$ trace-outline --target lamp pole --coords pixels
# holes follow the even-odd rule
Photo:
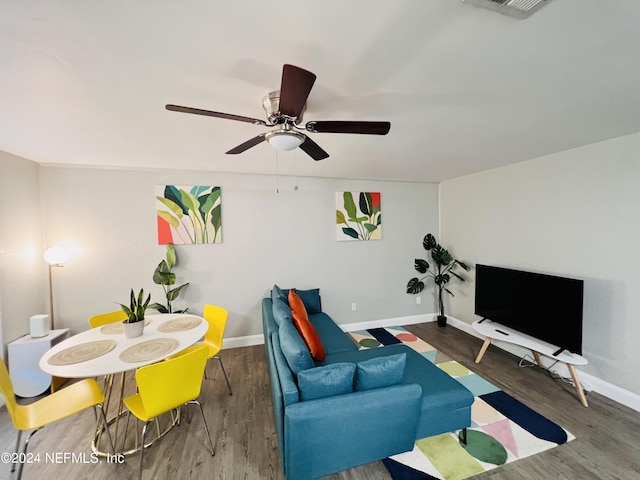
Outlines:
[[[54,310],[53,306],[52,273],[52,265],[48,263],[49,285],[49,297],[50,319],[50,326],[51,330],[54,330]]]
[[[64,262],[68,259],[68,254],[66,250],[60,247],[50,247],[45,251],[44,256],[45,261],[48,263],[49,287],[49,297],[50,319],[50,327],[53,331],[55,324],[54,319],[53,292],[52,271],[52,267],[63,267]]]

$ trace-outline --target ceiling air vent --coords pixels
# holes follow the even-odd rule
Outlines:
[[[550,0],[463,0],[464,2],[475,5],[487,8],[515,18],[522,19],[529,17],[533,13],[546,4]]]

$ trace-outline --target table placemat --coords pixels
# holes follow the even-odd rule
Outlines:
[[[198,326],[202,321],[202,319],[197,317],[190,317],[186,316],[164,321],[158,328],[158,332],[168,333],[180,331],[184,331],[189,330]]]
[[[115,322],[103,326],[100,330],[102,334],[120,334],[124,332],[123,322]],[[145,319],[144,322],[145,326],[150,323],[150,319]]]
[[[151,360],[157,358],[161,358],[174,350],[179,346],[179,341],[173,338],[158,338],[160,339],[147,340],[132,346],[123,351],[119,356],[120,360],[129,363],[133,363]]]
[[[47,360],[49,364],[55,366],[61,366],[74,364],[97,358],[109,352],[116,346],[116,342],[113,340],[98,340],[76,345],[63,350],[57,353]]]

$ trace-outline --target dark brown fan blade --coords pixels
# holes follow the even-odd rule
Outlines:
[[[325,151],[316,143],[307,136],[306,135],[305,141],[298,147],[301,149],[315,160],[318,161],[329,157],[329,154]]]
[[[280,92],[279,109],[281,113],[290,117],[299,117],[304,107],[313,85],[316,79],[316,75],[308,71],[293,65],[285,64],[283,69]]]
[[[258,135],[226,152],[226,154],[238,154],[243,152],[247,150],[252,147],[257,145],[265,140],[265,133],[261,133],[263,134]]]
[[[308,131],[316,133],[340,133],[359,134],[386,135],[390,130],[390,122],[353,121],[314,121],[306,123],[305,127]]]
[[[168,104],[166,106],[167,110],[201,115],[214,117],[232,120],[240,121],[249,123],[266,126],[267,124],[265,121],[258,119],[242,116],[218,112],[194,108]]]

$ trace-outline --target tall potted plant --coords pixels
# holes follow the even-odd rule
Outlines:
[[[425,259],[415,259],[415,270],[424,275],[422,278],[415,277],[410,279],[407,285],[406,293],[413,294],[417,294],[423,291],[425,287],[424,281],[429,277],[433,278],[434,283],[438,290],[438,306],[439,314],[437,318],[438,325],[442,327],[446,326],[447,320],[444,310],[443,296],[444,292],[454,296],[452,291],[446,286],[450,281],[454,277],[461,281],[465,281],[465,278],[454,271],[458,266],[468,272],[471,268],[464,263],[456,259],[445,249],[438,243],[433,235],[429,233],[423,238],[423,246],[426,250],[431,252],[431,257],[434,264],[434,269]]]
[[[130,294],[130,302],[129,306],[123,304],[119,304],[127,317],[123,322],[123,327],[125,335],[129,338],[133,338],[142,335],[144,327],[145,312],[149,305],[151,298],[150,293],[144,301],[144,291],[142,288],[136,298],[136,296],[132,287]]]
[[[166,305],[155,302],[148,307],[154,309],[161,313],[183,313],[187,312],[188,308],[181,310],[173,310],[172,303],[178,296],[184,287],[190,284],[186,283],[177,287],[173,287],[176,282],[176,275],[172,271],[173,267],[177,264],[177,255],[173,244],[166,244],[166,258],[159,263],[153,275],[153,282],[162,286],[165,294]]]

